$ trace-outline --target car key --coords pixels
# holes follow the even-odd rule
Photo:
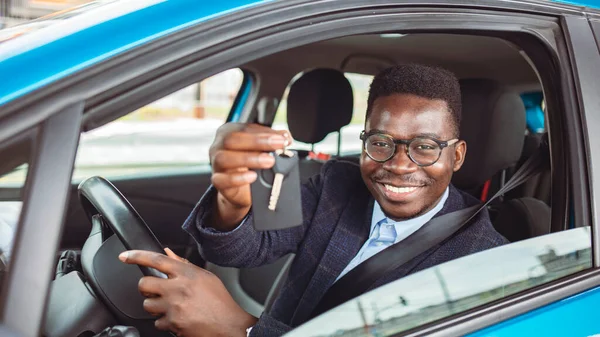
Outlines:
[[[260,231],[280,230],[301,225],[303,222],[303,217],[301,197],[301,183],[299,171],[299,156],[295,151],[284,149],[273,152],[275,163],[273,167],[268,169],[261,169],[256,171],[258,176],[256,180],[251,184],[252,206],[252,220],[255,230]],[[278,172],[280,177],[275,179]]]
[[[287,150],[281,150],[276,152],[275,163],[272,170],[275,173],[270,196],[269,201],[268,210],[275,211],[279,198],[284,177],[296,166],[297,162],[294,157],[293,160],[294,152]]]

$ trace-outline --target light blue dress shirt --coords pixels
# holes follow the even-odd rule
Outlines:
[[[406,238],[415,232],[436,215],[443,207],[448,197],[449,189],[447,188],[438,204],[428,212],[415,218],[402,221],[395,221],[386,217],[379,204],[375,201],[373,211],[370,235],[365,243],[356,255],[341,273],[336,280],[338,280],[348,272],[364,261],[388,247]]]

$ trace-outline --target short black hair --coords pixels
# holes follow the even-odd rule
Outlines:
[[[373,107],[374,102],[377,98],[396,94],[411,94],[430,99],[440,99],[446,102],[450,111],[455,135],[459,136],[462,108],[460,87],[459,82],[455,75],[451,72],[442,68],[413,64],[408,64],[391,67],[384,70],[374,77],[370,87],[367,105],[366,119],[368,119]]]

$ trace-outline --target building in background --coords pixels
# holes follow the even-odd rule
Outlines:
[[[69,9],[75,6],[91,2],[88,0],[0,0],[0,28],[5,28],[13,26],[20,23],[28,21],[53,13]]]

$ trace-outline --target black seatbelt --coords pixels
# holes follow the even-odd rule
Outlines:
[[[311,318],[316,316],[366,292],[375,282],[388,272],[398,268],[429,249],[441,243],[456,233],[462,228],[493,200],[521,184],[531,177],[549,168],[549,159],[547,142],[545,136],[542,143],[536,152],[531,155],[515,173],[507,183],[482,205],[477,205],[437,217],[432,219],[414,233],[405,239],[387,248],[361,263],[342,277],[330,287],[313,312]]]

